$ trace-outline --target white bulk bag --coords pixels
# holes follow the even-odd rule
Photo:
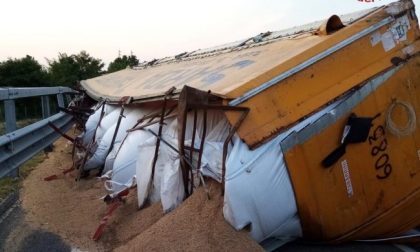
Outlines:
[[[117,122],[114,123],[106,132],[103,136],[94,153],[86,163],[84,167],[85,170],[93,169],[98,167],[104,165],[106,157],[113,146],[110,146],[117,126]],[[140,109],[134,109],[126,108],[124,112],[125,116],[121,118],[121,120],[115,140],[114,144],[117,144],[121,142],[127,134],[127,130],[133,127],[137,122],[145,113],[147,111]]]
[[[219,182],[221,182],[222,172],[222,168],[223,148],[224,142],[228,136],[230,128],[230,124],[224,116],[215,127],[210,132],[206,138],[203,149],[201,165],[201,171],[204,176],[210,177]],[[199,148],[200,139],[199,138],[196,144],[195,142],[195,148]]]
[[[102,110],[102,106],[98,108],[97,108],[93,114],[89,116],[89,117],[85,125],[85,131],[79,136],[82,140],[83,145],[86,146],[92,141],[93,135],[100,119]],[[112,112],[112,111],[117,109],[117,107],[115,106],[105,104],[104,112],[104,116],[105,116]]]
[[[138,148],[137,152],[138,158],[136,162],[136,172],[137,186],[138,204],[139,208],[142,208],[149,196],[149,191],[151,186],[150,183],[152,171],[152,167],[155,150],[156,138],[148,132],[145,132],[150,135],[147,140],[141,143],[137,148]]]
[[[113,192],[117,192],[125,189],[131,185],[132,180],[136,175],[136,163],[141,153],[139,152],[138,145],[139,145],[147,141],[148,139],[153,137],[150,133],[144,130],[135,130],[137,131],[130,132],[125,140],[122,144],[115,158],[112,169],[112,173],[111,180],[107,182],[107,189]],[[153,124],[155,125],[148,126],[147,129],[157,130],[159,124]],[[154,154],[154,148],[153,151]]]
[[[225,218],[237,231],[249,225],[252,227],[250,233],[253,239],[259,242],[271,237],[275,237],[287,241],[301,236],[302,232],[293,189],[283,157],[283,153],[279,143],[293,131],[298,131],[317,120],[322,116],[328,113],[335,114],[334,108],[343,100],[341,100],[332,104],[284,132],[272,140],[252,151],[235,135],[234,145],[228,156],[227,163],[224,204],[223,212]]]
[[[143,206],[147,199],[149,199],[153,202],[161,201],[165,213],[173,209],[181,203],[184,197],[184,190],[179,162],[179,155],[162,141],[160,143],[160,147],[158,151],[158,158],[156,164],[153,182],[151,181],[151,177],[156,144],[156,138],[150,132],[146,132],[152,137],[138,146],[139,156],[136,166],[137,185],[138,195],[138,203],[139,207]],[[167,123],[168,126],[163,127],[162,138],[167,142],[176,148],[177,148],[176,120],[173,120],[171,124],[169,119]],[[158,128],[152,130],[156,133],[158,132]]]
[[[138,200],[139,207],[142,207],[146,200],[149,199],[153,202],[161,201],[164,212],[169,212],[179,205],[182,201],[185,195],[181,169],[180,166],[179,154],[161,141],[156,164],[153,182],[151,181],[152,163],[155,151],[156,138],[153,137],[139,147],[139,158],[137,161],[137,178]],[[210,166],[217,166],[220,171],[222,165],[214,163],[220,162],[215,160],[213,163],[213,158],[220,155],[219,161],[221,160],[220,143],[219,141],[226,136],[229,127],[226,123],[223,112],[213,111],[207,111],[207,128],[206,139],[215,142],[209,142],[205,152],[206,157],[203,157],[203,165]],[[162,138],[177,149],[178,147],[178,138],[177,119],[171,123],[164,127]],[[189,112],[187,118],[185,144],[190,145],[191,143],[194,120],[194,116],[193,112]],[[196,133],[194,146],[198,149],[203,129],[203,112],[199,111],[197,119]],[[211,147],[217,145],[216,151]]]
[[[106,132],[110,127],[116,123],[119,117],[121,111],[121,107],[117,107],[119,108],[115,109],[108,114],[109,115],[104,116],[100,123],[96,131],[95,140],[96,143],[99,144]]]
[[[299,219],[297,216],[297,209],[293,191],[286,167],[283,160],[283,155],[279,143],[279,137],[253,151],[249,150],[246,144],[241,141],[239,137],[235,137],[234,146],[230,153],[227,163],[227,171],[226,176],[224,206],[223,211],[225,219],[237,230],[243,229],[247,225],[251,224],[251,235],[254,240],[260,242],[269,237],[275,236],[288,237],[296,237],[301,236],[301,229]]]
[[[112,171],[114,162],[116,157],[118,153],[120,148],[121,148],[122,142],[118,142],[120,143],[115,143],[111,151],[108,155],[105,160],[103,172],[103,174],[107,173],[108,171]]]
[[[155,176],[154,186],[158,191],[164,212],[166,213],[176,208],[180,204],[181,204],[185,196],[184,186],[183,181],[182,174],[180,166],[180,161],[178,153],[173,150],[164,144],[160,150],[160,155],[156,166],[160,168],[157,168],[162,171],[160,174],[162,176]],[[167,139],[170,144],[177,147],[177,139]],[[160,182],[155,180],[160,177]]]

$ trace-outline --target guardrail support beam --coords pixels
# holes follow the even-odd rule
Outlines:
[[[67,104],[71,104],[70,103],[72,99],[72,96],[69,94],[65,94],[65,97]]]
[[[57,99],[59,107],[60,107],[64,108],[65,104],[64,106],[64,98],[62,93],[58,94],[57,95]]]
[[[4,100],[5,115],[5,119],[6,133],[9,133],[15,131],[17,127],[16,122],[16,114],[15,101],[13,100]]]
[[[50,108],[49,100],[49,96],[41,96],[42,112],[42,118],[44,118],[44,119],[50,116],[51,115]]]

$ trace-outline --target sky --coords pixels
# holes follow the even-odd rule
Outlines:
[[[369,3],[356,0],[214,0],[210,1],[190,0],[76,0],[69,1],[50,0],[0,0],[0,62],[10,58],[19,58],[28,55],[35,57],[41,64],[46,65],[46,58],[50,59],[57,58],[58,53],[75,54],[85,49],[90,55],[101,59],[107,64],[121,54],[135,54],[141,61],[175,55],[187,51],[210,47],[254,36],[262,32],[279,30],[306,23],[327,18],[333,14],[342,14],[391,3],[391,0],[375,0]],[[420,6],[420,0],[414,0],[415,4]]]

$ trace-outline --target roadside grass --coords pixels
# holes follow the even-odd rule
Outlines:
[[[11,193],[17,191],[20,187],[23,180],[29,175],[31,171],[35,169],[36,166],[44,161],[46,157],[45,152],[41,151],[29,160],[22,165],[21,166],[19,170],[19,176],[15,178],[9,177],[5,177],[0,179],[0,201],[5,198]]]
[[[19,129],[29,125],[36,122],[40,120],[40,118],[27,118],[29,119],[19,120],[16,123],[17,129]],[[0,136],[5,134],[6,132],[5,128],[5,124],[4,120],[0,120]]]
[[[18,190],[20,187],[22,180],[27,177],[34,168],[45,159],[45,155],[43,151],[33,157],[22,165],[19,170],[19,176],[15,178],[9,177],[5,177],[0,179],[0,201],[5,198],[11,193]],[[33,123],[40,119],[34,118],[29,119],[21,120],[17,121],[17,128],[21,128]],[[0,120],[0,136],[5,134],[5,122]]]

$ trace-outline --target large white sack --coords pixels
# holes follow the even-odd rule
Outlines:
[[[117,125],[116,121],[106,132],[103,136],[94,153],[86,163],[84,167],[85,170],[90,170],[98,167],[104,165],[107,156],[112,147],[111,144]],[[121,120],[115,140],[114,144],[117,144],[121,142],[127,134],[127,130],[133,127],[137,122],[147,111],[143,109],[137,109],[139,108],[133,109],[127,108],[124,112],[125,116],[121,118]]]
[[[112,186],[108,186],[113,192],[117,192],[122,190],[126,188],[131,185],[131,181],[136,175],[136,163],[141,153],[139,151],[137,146],[142,143],[145,143],[148,139],[153,137],[150,133],[143,130],[135,130],[137,131],[130,132],[125,140],[122,144],[116,156],[113,164],[112,171],[111,182]],[[146,128],[155,130],[159,127],[157,124],[148,127]]]
[[[207,125],[206,134],[201,161],[200,170],[204,176],[208,176],[220,182],[221,178],[223,146],[224,142],[228,135],[231,127],[223,112],[219,111],[210,111],[207,112]],[[194,142],[194,146],[197,150],[200,148],[203,126],[202,111],[198,113],[197,122],[197,129]],[[185,144],[186,146],[190,146],[192,141],[193,119],[193,112],[187,113],[187,118]],[[178,128],[176,120],[171,126],[168,132],[172,132],[173,137],[177,138]],[[198,161],[198,153],[194,152],[193,159],[193,164],[196,165]]]
[[[108,115],[104,116],[101,122],[96,131],[95,139],[95,143],[96,142],[99,144],[104,135],[109,128],[116,123],[119,117],[121,111],[121,107],[118,107],[118,108],[111,111]]]
[[[112,165],[112,172],[111,181],[107,182],[108,184],[108,189],[114,192],[117,192],[124,189],[131,184],[133,178],[139,179],[139,177],[136,178],[136,163],[140,156],[144,155],[146,151],[140,151],[139,146],[144,146],[148,139],[152,139],[150,141],[152,146],[153,152],[152,156],[149,161],[151,162],[153,158],[156,140],[156,138],[149,132],[147,132],[147,129],[153,130],[153,131],[158,133],[159,125],[160,124],[156,123],[149,126],[142,130],[137,130],[129,133],[124,141],[121,146],[114,159],[110,156],[108,160],[108,166]],[[148,108],[149,113],[157,108]],[[166,120],[166,124],[167,123],[173,120],[174,119]],[[113,155],[111,152],[110,155]]]
[[[152,136],[152,137],[138,146],[138,158],[136,164],[137,193],[138,199],[138,204],[139,208],[143,207],[147,200],[149,196],[149,191],[151,187],[150,183],[152,171],[153,157],[154,157],[155,149],[156,138]]]
[[[221,183],[222,171],[223,146],[225,140],[228,136],[230,128],[231,128],[229,123],[224,116],[219,122],[210,132],[206,138],[203,149],[201,165],[201,171],[204,176],[207,176],[212,178]],[[195,144],[195,148],[199,148],[199,144],[201,140],[199,138],[198,143]]]
[[[224,205],[223,211],[225,219],[237,230],[243,229],[247,225],[251,224],[251,235],[254,240],[260,242],[267,238],[274,236],[287,237],[297,237],[301,236],[301,231],[294,194],[287,170],[283,160],[278,138],[268,143],[253,151],[249,150],[246,144],[236,137],[234,142],[234,146],[230,153],[227,164]]]
[[[148,191],[146,187],[142,191],[146,198],[148,197],[151,202],[156,202],[161,201],[163,211],[166,213],[176,208],[180,204],[181,204],[185,196],[182,174],[180,166],[179,154],[162,141],[161,141],[158,153],[158,157],[155,168],[153,183],[151,185],[151,170],[152,166],[146,167],[146,174],[150,174],[148,177],[144,175],[145,185],[149,185]],[[177,149],[178,145],[177,132],[177,122],[175,119],[163,132],[162,137],[166,142]],[[153,145],[153,148],[155,148],[154,142],[150,142],[149,145]],[[153,159],[154,153],[148,156]]]
[[[140,207],[142,207],[148,198],[152,202],[156,202],[161,201],[163,210],[166,213],[176,208],[184,200],[184,187],[178,153],[173,150],[165,144],[161,145],[158,152],[159,154],[156,164],[153,182],[151,185],[151,178],[153,159],[155,151],[155,139],[151,138],[144,145],[140,146],[140,154],[137,164],[138,202]],[[173,138],[168,138],[167,135],[163,135],[163,139],[172,145],[176,146],[177,140]]]
[[[139,157],[137,161],[137,179],[138,201],[139,207],[142,207],[148,198],[152,202],[156,202],[161,201],[164,212],[168,212],[175,208],[181,203],[184,198],[184,189],[179,160],[179,154],[173,150],[165,143],[161,141],[157,159],[153,181],[151,181],[151,177],[156,144],[156,138],[152,134],[148,132],[152,137],[139,146]],[[169,119],[167,125],[163,128],[162,137],[166,142],[177,148],[178,144],[177,135],[177,121],[173,120],[171,123]],[[152,131],[157,133],[157,129]]]
[[[110,171],[112,171],[112,170],[114,163],[116,157],[118,153],[121,146],[122,142],[118,142],[120,143],[115,143],[111,151],[108,155],[105,160],[103,172],[103,174],[105,174]]]
[[[166,188],[170,186],[166,185],[162,185],[163,179],[162,179],[165,175],[165,164],[172,164],[176,163],[173,159],[178,159],[179,154],[169,149],[167,145],[161,140],[160,145],[158,152],[158,157],[155,168],[155,172],[153,182],[149,187],[149,191],[145,190],[144,193],[147,193],[146,197],[150,198],[151,202],[156,202],[161,201],[161,188],[164,187]],[[177,119],[172,119],[163,127],[162,134],[162,138],[173,146],[178,149],[177,132],[178,134],[177,123]],[[150,184],[150,176],[144,179],[148,179],[148,183]],[[161,204],[167,206],[171,203],[163,203]],[[155,145],[152,141],[150,144],[155,147]],[[180,166],[178,162],[178,166],[173,168],[176,169]],[[165,210],[170,210],[164,208],[165,213]],[[157,133],[157,130],[153,131]],[[177,191],[175,188],[173,191]],[[156,138],[153,139],[156,141]],[[151,158],[153,159],[153,155]]]
[[[293,189],[283,157],[283,153],[280,147],[280,142],[292,132],[300,130],[317,120],[323,115],[329,113],[334,114],[334,109],[341,100],[334,103],[278,136],[269,142],[252,151],[235,135],[234,145],[228,156],[227,163],[224,204],[223,212],[225,219],[237,230],[243,229],[246,225],[251,225],[251,229],[250,233],[253,239],[259,242],[271,237],[275,237],[286,241],[301,236],[302,232]]]
[[[218,125],[221,120],[226,120],[223,112],[219,111],[212,110],[208,110],[207,112],[206,133],[206,138],[210,135],[213,129]],[[194,113],[190,111],[187,115],[187,121],[185,135],[185,140],[187,141],[192,139],[192,135],[194,122]],[[198,111],[197,116],[196,135],[195,139],[198,140],[197,139],[202,137],[203,127],[203,122],[204,124],[203,117],[203,111]],[[175,128],[174,131],[177,136],[178,130],[179,129]]]
[[[175,151],[164,145],[161,150],[162,150],[162,157],[158,160],[159,166],[163,166],[162,176],[160,179],[160,198],[164,212],[166,213],[173,210],[180,204],[181,204],[185,196],[184,186],[183,181],[180,165],[179,155]],[[177,139],[172,139],[171,145],[177,146]],[[159,183],[154,184],[157,188]]]
[[[158,154],[153,181],[151,181],[152,165],[151,159],[153,161],[156,138],[152,138],[146,143],[139,147],[141,153],[137,163],[137,182],[139,207],[142,207],[147,198],[154,202],[161,201],[164,212],[169,212],[178,206],[182,201],[185,196],[182,174],[180,166],[179,154],[173,150],[163,142],[161,142]],[[211,167],[215,170],[221,170],[221,165],[219,160],[221,160],[220,141],[227,137],[229,126],[222,112],[216,111],[208,111],[206,125],[207,129],[206,134],[207,147],[204,146],[202,166]],[[177,119],[164,127],[162,137],[167,142],[176,148],[178,147],[178,136]],[[202,135],[204,122],[203,117],[203,112],[198,112],[195,141],[194,146],[199,149],[200,141]],[[190,146],[191,142],[194,122],[194,115],[191,111],[187,116],[185,144]],[[211,147],[217,146],[216,150]],[[218,160],[213,159],[216,156]]]
[[[85,125],[85,131],[79,136],[82,140],[83,145],[86,146],[91,142],[96,128],[100,119],[102,110],[102,106],[98,108],[97,108],[93,114],[89,116],[89,117]],[[112,112],[112,111],[117,109],[117,106],[116,106],[105,104],[104,112],[104,116],[105,116]]]

